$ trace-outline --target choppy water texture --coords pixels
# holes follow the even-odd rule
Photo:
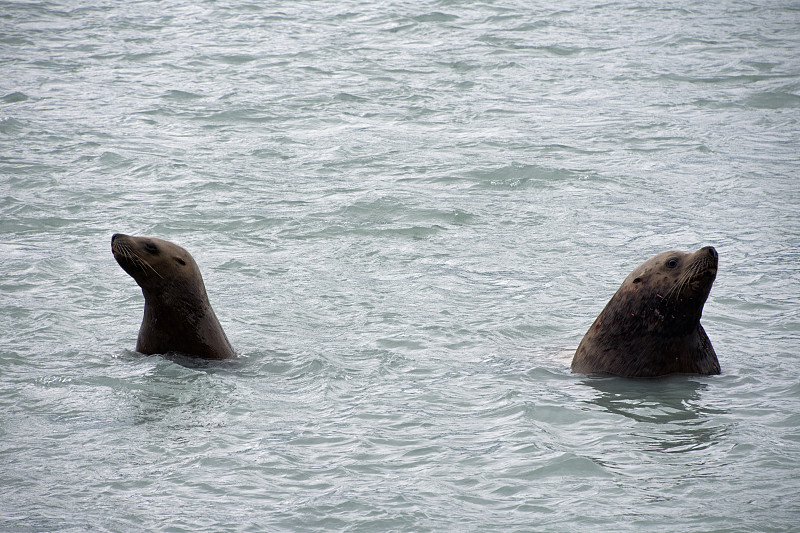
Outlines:
[[[800,8],[796,2],[557,2],[382,2],[64,1],[0,2],[0,527],[4,531],[787,531],[800,524],[800,384],[798,366],[800,296]],[[717,246],[721,267],[702,319],[721,361],[723,375],[639,381],[571,375],[568,361],[584,332],[630,270],[657,251]],[[113,232],[160,236],[186,246],[199,262],[217,314],[241,357],[235,364],[195,367],[133,353],[143,302],[138,286],[112,260],[108,243]]]

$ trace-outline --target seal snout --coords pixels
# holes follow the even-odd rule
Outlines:
[[[718,254],[715,248],[711,246],[707,246],[700,249],[693,254],[693,260],[686,274],[686,278],[689,288],[696,292],[701,292],[710,290],[712,284],[716,278],[718,262]]]
[[[111,244],[112,255],[119,265],[128,273],[135,278],[134,271],[142,270],[143,262],[137,253],[135,253],[131,245],[130,238],[128,235],[116,233],[112,235]]]
[[[701,265],[706,272],[715,276],[716,274],[718,262],[718,254],[715,248],[711,246],[707,246],[697,251],[694,255],[696,264]]]
[[[127,248],[125,245],[124,238],[129,237],[124,234],[114,233],[111,238],[111,249],[113,254],[115,258],[119,261],[118,255],[120,254],[124,255],[124,253]]]

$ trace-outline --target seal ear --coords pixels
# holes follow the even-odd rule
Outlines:
[[[186,262],[182,259],[179,257],[174,257],[175,261],[179,263],[180,265],[185,266],[186,264]]]

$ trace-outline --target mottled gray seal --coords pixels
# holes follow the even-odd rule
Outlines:
[[[141,288],[145,299],[144,314],[137,341],[136,350],[147,355],[174,352],[204,359],[228,359],[236,356],[209,302],[200,271],[192,256],[180,246],[162,239],[114,234],[111,241],[112,252],[117,262],[136,282]]]
[[[709,339],[700,322],[702,311],[717,273],[718,255],[713,247],[707,246],[693,253],[669,251],[654,256],[635,269],[625,280],[584,336],[574,356],[571,367],[574,373],[604,373],[627,377],[653,377],[677,373],[707,375],[720,373],[719,361]]]

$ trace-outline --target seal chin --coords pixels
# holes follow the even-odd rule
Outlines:
[[[699,272],[692,277],[689,283],[693,290],[702,290],[712,285],[715,280],[717,271],[715,267],[712,269],[706,269]]]

